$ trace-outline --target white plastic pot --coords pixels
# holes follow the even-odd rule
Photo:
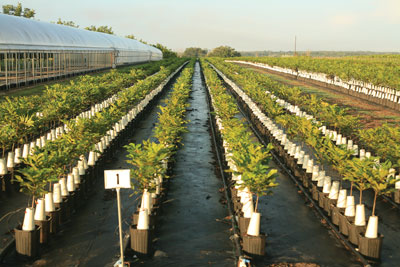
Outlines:
[[[53,193],[49,192],[51,193],[46,193],[45,196],[45,211],[47,212],[51,212],[55,211],[55,208],[53,198]]]
[[[253,212],[251,217],[247,231],[247,234],[253,236],[259,236],[260,232],[260,220],[261,214],[257,212]]]
[[[142,196],[141,209],[143,209],[147,210],[148,214],[151,214],[151,196],[149,192],[145,189]]]
[[[36,143],[35,142],[31,142],[30,145],[29,154],[32,155],[35,149],[36,145]]]
[[[80,159],[83,163],[83,166],[86,171],[88,168],[88,163],[85,156],[83,154],[82,156],[81,154]]]
[[[60,186],[61,190],[61,195],[64,197],[68,196],[69,194],[67,186],[67,182],[65,178],[61,178],[59,181]]]
[[[253,201],[251,197],[250,198],[246,198],[246,200],[243,205],[242,210],[244,219],[245,218],[251,218],[252,215],[254,210]]]
[[[55,183],[54,185],[53,183],[53,199],[54,203],[62,203],[62,202],[61,185],[59,183]]]
[[[16,164],[20,164],[21,162],[22,152],[20,147],[18,147],[15,149],[15,153],[14,162]]]
[[[30,150],[30,146],[28,142],[26,145],[25,143],[23,147],[22,158],[26,159],[28,157]]]
[[[42,198],[37,200],[37,204],[35,209],[34,220],[41,221],[42,221],[46,220],[45,209],[45,204],[43,199]]]
[[[346,208],[347,196],[347,190],[345,189],[341,189],[339,192],[338,200],[337,205],[338,208]]]
[[[81,182],[80,177],[79,170],[76,166],[75,168],[74,166],[73,171],[72,173],[74,178],[74,183],[76,184],[80,184]]]
[[[34,208],[33,208],[30,207],[25,209],[24,222],[23,220],[22,230],[25,231],[31,231],[35,229],[34,216]]]
[[[345,212],[345,216],[351,217],[355,216],[355,205],[354,196],[347,196],[346,207]]]
[[[377,238],[378,236],[378,217],[376,216],[370,216],[369,219],[365,235],[365,237],[370,238]]]
[[[317,187],[323,187],[324,185],[325,178],[326,176],[326,172],[324,171],[320,171],[318,176],[318,180]]]
[[[323,193],[328,194],[330,193],[331,187],[331,177],[329,176],[325,176],[324,181],[323,189]]]
[[[4,158],[0,158],[0,175],[6,175],[8,173],[6,159]]]
[[[356,207],[355,223],[353,223],[357,226],[364,226],[366,225],[365,214],[365,209],[364,204],[357,204]]]
[[[15,164],[14,163],[15,153],[13,151],[9,151],[11,152],[8,152],[7,159],[7,168],[14,168]]]
[[[75,185],[74,178],[72,174],[68,174],[67,179],[67,188],[68,192],[74,192],[75,190]]]
[[[318,165],[314,165],[312,169],[312,181],[318,181],[319,177],[319,167]]]
[[[310,174],[312,173],[314,164],[313,163],[313,159],[309,159],[308,162],[306,170],[306,173],[310,173]]]
[[[340,182],[338,181],[333,181],[332,184],[329,194],[328,198],[334,200],[338,199],[339,191]]]
[[[95,152],[91,151],[89,153],[88,164],[87,162],[88,166],[95,166],[96,162],[96,157]]]

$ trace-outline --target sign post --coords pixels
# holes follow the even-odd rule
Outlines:
[[[121,212],[120,189],[123,188],[131,188],[130,179],[130,169],[126,170],[105,170],[104,173],[105,185],[105,189],[116,189],[117,195],[118,218],[119,228],[120,251],[120,256],[121,254],[120,260],[113,266],[124,267],[124,262],[123,239],[122,234],[122,225]]]

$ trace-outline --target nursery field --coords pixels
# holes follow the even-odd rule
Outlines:
[[[198,60],[185,58],[166,59],[93,76],[85,75],[67,84],[54,84],[37,96],[8,97],[0,103],[0,144],[3,152],[0,159],[1,191],[0,226],[2,239],[0,266],[112,266],[121,258],[119,238],[116,191],[105,188],[104,170],[130,169],[130,188],[121,189],[122,245],[125,263],[131,266],[235,266],[246,263],[252,266],[291,266],[296,263],[308,266],[397,266],[399,258],[400,182],[398,171],[400,144],[396,68],[384,80],[379,74],[398,62],[398,57],[374,56],[337,59],[317,59],[233,58],[235,62],[209,57]],[[312,82],[308,76],[311,71],[319,73]],[[322,73],[331,69],[322,83]]]

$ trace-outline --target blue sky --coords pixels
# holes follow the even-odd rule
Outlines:
[[[187,47],[199,47],[211,49],[220,45],[229,45],[241,51],[260,50],[293,50],[295,34],[297,38],[297,50],[342,50],[400,51],[400,0],[243,0],[98,0],[19,0],[0,0],[1,5],[22,3],[23,7],[33,8],[36,12],[36,19],[43,21],[72,20],[82,27],[93,25],[107,25],[112,27],[117,35],[133,34],[140,39],[146,40],[152,43],[159,42],[175,50],[181,51]]]

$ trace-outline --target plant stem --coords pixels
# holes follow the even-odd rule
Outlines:
[[[255,212],[257,212],[258,204],[259,199],[259,195],[257,193],[256,203],[255,208]]]
[[[33,194],[32,199],[32,203],[31,207],[34,208],[35,197]]]
[[[350,195],[351,196],[352,196],[353,184],[353,182],[351,182]]]
[[[359,190],[360,192],[360,204],[362,204],[362,196],[363,190]]]
[[[376,203],[377,195],[377,191],[375,191],[374,199],[372,212],[372,216],[375,216],[375,211]]]

